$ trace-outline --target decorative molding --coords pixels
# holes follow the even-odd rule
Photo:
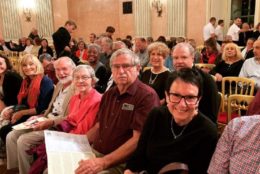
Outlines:
[[[4,36],[5,40],[9,40],[16,39],[20,37],[22,32],[21,31],[21,24],[19,16],[18,5],[17,7],[18,1],[16,0],[0,0],[0,8],[2,19],[2,25],[3,38]]]
[[[167,3],[167,10],[168,14],[167,23],[168,23],[167,28],[167,35],[176,37],[181,36],[185,37],[186,35],[186,11],[187,9],[186,4],[186,0],[168,0]]]

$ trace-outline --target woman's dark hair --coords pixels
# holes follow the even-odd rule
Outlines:
[[[81,42],[82,43],[84,44],[84,49],[88,48],[87,47],[86,43],[82,40],[77,43],[77,48]]]
[[[6,72],[8,70],[12,70],[12,65],[9,59],[7,59],[9,58],[5,56],[1,54],[0,53],[0,58],[3,58],[5,60],[6,66],[7,67]]]
[[[132,45],[131,41],[130,41],[127,39],[123,39],[122,42],[124,42],[127,47],[127,48],[131,50],[132,49]]]
[[[172,84],[175,80],[179,79],[185,82],[185,83],[189,83],[198,87],[199,90],[198,95],[199,97],[203,95],[203,81],[201,76],[198,71],[198,70],[190,68],[184,68],[180,70],[172,72],[169,76],[166,83],[166,92],[170,93],[170,89],[172,85]]]
[[[40,41],[43,42],[41,41],[46,41],[48,47],[48,40],[45,38],[44,38]]]
[[[166,38],[163,36],[159,36],[156,41],[158,42],[162,42],[166,44]]]
[[[204,43],[205,46],[207,46],[211,47],[214,53],[218,53],[216,40],[212,38],[207,39]]]

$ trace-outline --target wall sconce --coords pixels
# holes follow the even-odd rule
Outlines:
[[[162,12],[162,8],[163,4],[162,4],[161,0],[153,0],[152,3],[152,8],[153,6],[156,10],[159,18],[160,16],[161,18]]]
[[[31,13],[31,9],[27,7],[24,7],[23,9],[23,13],[26,19],[26,22],[31,22],[31,16],[32,18]]]
[[[22,12],[25,17],[25,21],[27,22],[31,22],[32,16],[33,15],[33,11],[35,8],[35,0],[20,0],[19,3],[19,8],[20,8]]]

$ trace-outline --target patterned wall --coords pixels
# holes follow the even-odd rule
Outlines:
[[[52,7],[51,0],[37,0],[36,6],[36,12],[37,10],[36,16],[36,20],[37,28],[40,34],[44,37],[50,37],[54,30],[53,23]]]
[[[136,0],[134,1],[135,11],[135,35],[138,36],[146,37],[151,36],[151,19],[150,4],[150,0]]]
[[[167,23],[168,23],[167,28],[167,32],[168,36],[186,36],[186,0],[168,0],[167,3],[168,18]]]
[[[0,0],[0,10],[2,18],[2,26],[3,36],[6,40],[10,40],[19,38],[21,35],[21,25],[18,8],[17,3],[18,5],[18,0]]]
[[[18,4],[20,4],[22,0],[0,0],[0,10],[2,18],[1,19],[3,36],[6,40],[15,39],[22,37],[22,29],[24,21],[20,21],[24,19],[24,16],[19,16],[24,14],[19,14],[19,8]],[[32,29],[34,27],[38,29],[38,31],[39,35],[45,37],[50,37],[54,30],[53,23],[52,3],[51,0],[34,0],[35,5],[35,9],[33,9],[32,18],[37,26],[31,26]],[[26,23],[29,24],[30,26],[30,23]]]

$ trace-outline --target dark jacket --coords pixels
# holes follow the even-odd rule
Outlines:
[[[4,102],[6,106],[14,105],[17,104],[17,96],[19,92],[22,80],[22,78],[19,74],[15,72],[7,71],[4,77],[3,84],[2,84],[4,96],[3,98],[3,102]]]
[[[62,51],[64,51],[64,49],[67,45],[68,47],[70,42],[71,37],[69,32],[68,32],[66,28],[62,27],[60,27],[54,34],[53,32],[52,39],[53,37],[53,42],[55,49],[57,57],[57,58],[61,56]]]

